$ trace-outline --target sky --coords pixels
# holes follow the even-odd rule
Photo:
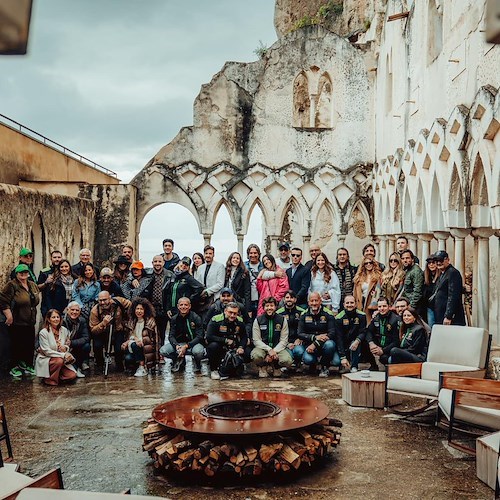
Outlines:
[[[254,52],[261,42],[268,47],[277,39],[273,24],[274,0],[34,0],[27,56],[1,56],[0,61],[0,113],[9,117],[115,172],[124,183],[132,179],[158,150],[173,139],[181,127],[193,124],[192,106],[202,84],[209,82],[227,61],[252,61],[258,59]],[[152,210],[142,224],[140,236],[141,258],[148,263],[153,255],[161,251],[161,239],[171,236],[176,242],[176,251],[184,256],[202,248],[203,242],[193,217],[183,207],[167,204]],[[232,234],[228,213],[220,211],[212,243],[216,246],[217,260],[223,261],[230,251],[236,250],[236,239]],[[254,210],[245,244],[262,241],[261,215]]]

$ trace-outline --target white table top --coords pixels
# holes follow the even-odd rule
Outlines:
[[[343,374],[343,377],[345,377],[352,381],[361,382],[385,382],[385,372],[380,372],[374,371],[370,372],[370,376],[368,377],[362,376],[361,370],[355,373],[351,373]]]
[[[111,500],[120,498],[134,500],[164,500],[164,498],[153,496],[147,496],[123,495],[119,493],[109,493],[93,492],[70,490],[61,490],[37,488],[28,488],[21,491],[16,500],[55,500],[59,499],[64,500]]]
[[[30,477],[15,471],[12,467],[0,467],[0,498],[7,496],[20,489],[25,487],[30,484],[35,480]]]

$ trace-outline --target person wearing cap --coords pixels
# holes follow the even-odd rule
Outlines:
[[[432,308],[434,312],[435,324],[454,325],[460,325],[464,326],[466,323],[462,298],[463,288],[463,280],[461,274],[450,262],[448,252],[441,250],[434,254],[434,259],[441,274],[436,282],[434,293],[429,299],[429,304]]]
[[[185,255],[179,262],[175,269],[173,280],[170,280],[165,291],[165,302],[164,307],[167,312],[168,317],[171,318],[178,313],[177,305],[180,298],[185,297],[189,298],[192,304],[196,304],[204,289],[203,283],[201,283],[190,274],[191,258]]]
[[[19,260],[18,264],[24,264],[28,266],[29,272],[28,279],[36,283],[37,281],[34,273],[33,266],[33,260],[34,256],[32,250],[28,248],[22,247],[19,253]],[[15,279],[16,275],[15,268],[16,270],[17,266],[10,272],[10,280]]]
[[[100,283],[101,291],[108,291],[112,297],[117,296],[124,297],[124,295],[120,285],[114,280],[113,271],[109,267],[105,267],[101,269],[99,283]]]
[[[113,263],[115,264],[113,274],[115,280],[121,287],[125,283],[129,276],[131,263],[124,255],[120,255]]]
[[[8,329],[11,342],[11,352],[10,375],[16,378],[22,377],[23,373],[30,375],[36,375],[33,366],[35,339],[36,308],[39,302],[39,289],[35,282],[29,279],[30,269],[27,264],[22,263],[17,265],[15,269],[15,278],[9,281],[0,292],[0,310],[5,318],[4,322]]]
[[[424,272],[424,282],[423,303],[423,307],[427,314],[427,323],[431,329],[435,322],[434,311],[429,302],[430,297],[434,294],[436,283],[441,273],[437,266],[437,263],[433,253],[427,257]],[[402,315],[402,312],[397,314]]]
[[[134,261],[130,267],[130,275],[122,286],[123,296],[130,301],[137,297],[143,296],[143,293],[150,283],[151,279],[147,274],[144,265],[141,261]]]
[[[292,263],[290,255],[290,244],[287,242],[281,242],[278,247],[279,255],[276,259],[276,264],[280,267],[285,271],[292,266]]]
[[[82,248],[79,253],[79,262],[72,266],[72,273],[75,278],[79,278],[82,274],[83,269],[86,264],[92,262],[91,258],[92,256],[91,250],[87,248]],[[100,270],[98,266],[93,265],[97,276],[99,276]]]

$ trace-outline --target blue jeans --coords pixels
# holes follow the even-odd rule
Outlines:
[[[351,349],[346,349],[347,358],[349,359],[352,367],[357,368],[358,368],[359,361],[361,353],[361,343],[355,351],[349,350]]]
[[[126,366],[131,367],[135,366],[137,363],[146,361],[145,360],[143,348],[138,346],[134,341],[131,345],[132,353],[130,353],[127,348],[124,357]]]
[[[302,345],[296,345],[292,350],[288,349],[288,350],[292,357],[293,361],[296,365],[297,366],[299,366],[302,361],[302,359],[306,346]]]
[[[429,308],[427,308],[427,322],[430,328],[432,329],[432,328],[435,323],[435,315],[433,309]]]
[[[322,356],[320,362],[323,367],[327,367],[331,365],[339,367],[341,363],[339,355],[336,348],[336,343],[332,340],[327,340],[320,348],[316,347],[315,353],[310,353],[305,350],[303,356],[302,360],[305,365],[309,366],[318,363],[318,356]]]
[[[187,355],[192,355],[198,367],[200,366],[201,360],[205,358],[205,347],[201,344],[197,344],[190,348],[186,352]],[[170,343],[166,343],[161,347],[160,352],[161,355],[170,359],[175,363],[177,361],[178,355],[176,348]]]

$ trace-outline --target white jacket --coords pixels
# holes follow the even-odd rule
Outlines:
[[[311,272],[311,280],[308,293],[317,292],[323,297],[324,292],[329,294],[329,299],[322,298],[322,304],[327,307],[335,311],[339,311],[341,296],[340,283],[335,271],[332,271],[329,283],[325,283],[324,278],[324,273],[318,270],[315,277]]]
[[[53,332],[44,328],[39,333],[39,351],[36,358],[35,367],[37,377],[50,378],[50,373],[49,366],[50,358],[57,357],[64,357],[65,353],[57,351],[57,344]],[[59,338],[60,342],[64,345],[69,335],[68,331],[65,327],[61,327]],[[67,367],[76,372],[75,368],[70,364],[66,364]]]
[[[211,265],[207,276],[206,285],[206,289],[209,296],[213,295],[215,300],[219,298],[220,294],[220,290],[223,288],[225,279],[225,267],[223,264],[213,261]],[[202,264],[197,270],[193,277],[201,283],[205,285],[204,279],[206,264]]]

